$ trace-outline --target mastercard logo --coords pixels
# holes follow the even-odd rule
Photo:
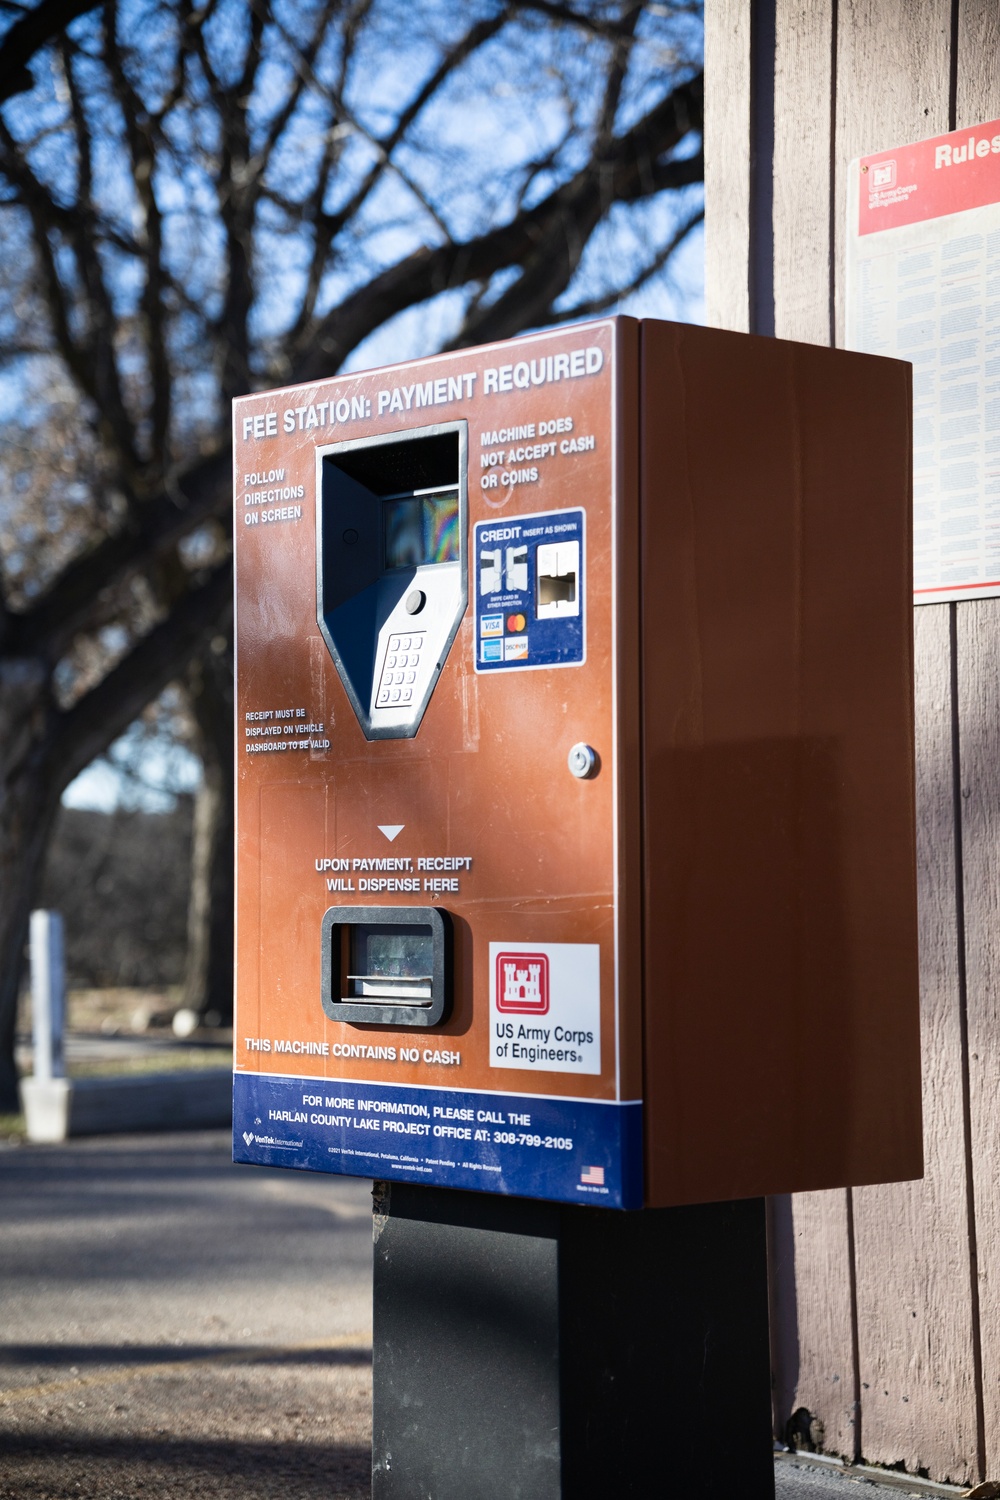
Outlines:
[[[526,617],[519,613],[510,615],[507,619],[507,630],[511,633],[521,633],[526,627]]]

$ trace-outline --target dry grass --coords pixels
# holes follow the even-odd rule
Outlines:
[[[26,1129],[24,1117],[20,1114],[0,1114],[0,1142],[19,1142],[26,1139]]]
[[[226,1030],[197,1033],[190,1040],[180,1041],[172,1033],[170,1023],[182,997],[179,988],[164,989],[116,988],[72,990],[67,995],[67,1074],[72,1078],[121,1077],[195,1070],[230,1070],[232,1065],[232,1033]],[[18,1060],[21,1071],[30,1073],[30,1000],[24,996],[19,1014]],[[24,1118],[21,1114],[0,1115],[0,1141],[15,1143],[26,1139]],[[74,1039],[91,1050],[97,1043],[99,1056],[79,1055]]]
[[[178,1044],[171,1046],[161,1045],[154,1050],[145,1054],[114,1059],[75,1060],[70,1062],[67,1071],[71,1078],[125,1076],[205,1069],[232,1069],[232,1045],[207,1047]]]

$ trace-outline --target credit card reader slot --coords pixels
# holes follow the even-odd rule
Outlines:
[[[438,908],[374,907],[335,907],[325,913],[322,925],[321,1001],[328,1018],[358,1024],[424,1027],[437,1025],[448,1015],[451,999],[451,936],[448,916]]]

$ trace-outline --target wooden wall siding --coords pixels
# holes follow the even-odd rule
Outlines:
[[[966,603],[955,611],[959,746],[958,782],[961,808],[972,1179],[981,1360],[983,1440],[990,1478],[1000,1476],[1000,1183],[998,1179],[997,1143],[1000,1138],[1000,1000],[998,962],[1000,935],[1000,773],[1000,603],[986,600]],[[956,17],[956,128],[1000,116],[1000,9],[994,0],[963,0]]]
[[[830,179],[833,69],[832,35],[837,0],[801,0],[794,13],[794,24],[782,24],[783,16],[776,27],[774,160],[776,165],[773,207],[775,247],[774,264],[775,335],[824,345],[830,341],[830,268],[829,241],[833,185]],[[817,45],[821,38],[827,38],[827,46]]]
[[[949,606],[927,606],[915,612],[917,735],[918,871],[921,918],[921,1000],[925,1167],[923,1181],[855,1190],[856,1270],[862,1449],[868,1461],[904,1464],[959,1483],[978,1476],[978,1435],[971,1293],[965,1132],[963,1126],[963,1067],[955,901]]]
[[[1000,1185],[998,1181],[997,1143],[1000,1138],[1000,1003],[998,996],[998,936],[1000,932],[1000,853],[997,836],[1000,817],[1000,612],[993,600],[967,603],[956,611],[960,750],[963,886],[966,893],[965,936],[973,1203],[981,1349],[984,1445],[990,1478],[1000,1473]]]
[[[706,290],[714,300],[714,315],[707,320],[717,326],[745,332],[749,327],[748,286],[750,181],[746,146],[750,136],[750,78],[749,73],[750,9],[743,3],[716,3],[716,13],[705,32],[705,76],[727,80],[722,88],[708,88],[705,100],[705,140],[719,143],[711,172],[706,172],[705,191],[706,219],[726,224],[725,234],[706,237]]]
[[[851,1244],[853,1232],[848,1194],[840,1191],[806,1193],[769,1200],[768,1225],[772,1308],[771,1331],[776,1436],[784,1438],[787,1419],[801,1408],[819,1417],[824,1427],[821,1444],[826,1451],[854,1458],[859,1452],[856,1349]]]
[[[1000,1184],[996,1161],[1000,1115],[1000,600],[916,609],[917,774],[926,1176],[920,1183],[801,1195],[771,1204],[776,1432],[796,1408],[805,1407],[823,1422],[826,1451],[961,1482],[1000,1477]],[[774,326],[778,335],[820,343],[843,341],[846,169],[851,157],[1000,115],[1000,5],[988,0],[710,0],[706,8],[706,294],[709,322],[751,328],[750,156],[759,105],[750,99],[751,29],[775,17],[773,254]],[[742,151],[734,151],[733,129],[746,120]],[[836,1039],[817,1039],[820,1061]]]

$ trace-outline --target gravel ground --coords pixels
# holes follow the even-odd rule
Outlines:
[[[370,1184],[361,1180],[232,1166],[227,1131],[92,1138],[56,1146],[0,1145],[0,1500],[168,1500],[370,1500],[371,1300]],[[776,1466],[776,1500],[901,1500],[904,1490],[785,1461]],[[742,1496],[737,1470],[731,1494]]]
[[[85,1139],[54,1147],[10,1146],[0,1151],[0,1329],[0,1500],[101,1500],[111,1496],[307,1500],[370,1495],[371,1255],[370,1184],[360,1180],[233,1167],[226,1131]]]
[[[826,1466],[814,1467],[805,1459],[801,1459],[777,1461],[775,1469],[776,1500],[906,1500],[906,1496],[919,1495],[924,1500],[933,1500],[933,1496],[958,1495],[962,1492],[951,1486],[923,1484],[918,1480],[911,1483],[906,1475],[899,1473],[886,1474],[886,1483],[880,1483],[873,1469],[861,1474],[858,1470],[842,1472]]]

